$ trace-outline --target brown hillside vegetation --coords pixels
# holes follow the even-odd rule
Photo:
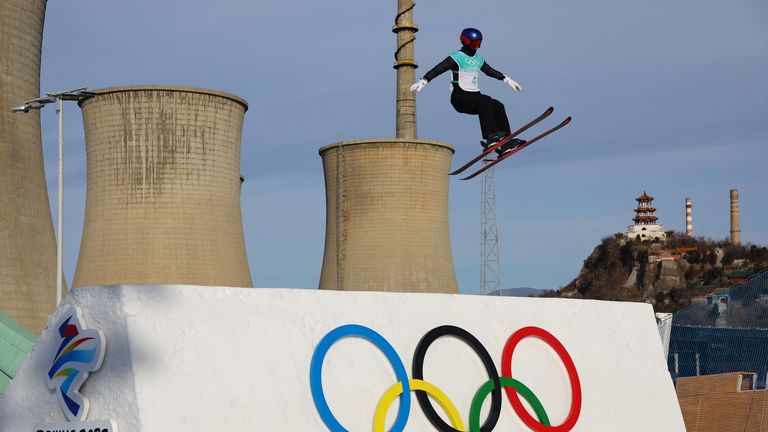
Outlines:
[[[726,241],[715,241],[704,238],[693,238],[669,231],[666,243],[655,243],[632,241],[624,241],[616,236],[604,238],[588,257],[576,279],[561,289],[547,295],[563,297],[623,301],[634,301],[652,303],[656,312],[675,312],[690,305],[693,297],[704,295],[715,288],[730,286],[768,266],[768,248],[754,245],[732,245]]]

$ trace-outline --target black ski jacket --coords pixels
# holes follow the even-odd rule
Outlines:
[[[452,70],[452,80],[453,90],[460,89],[457,83],[459,71],[459,67],[455,60],[450,55],[426,73],[423,77],[427,82],[431,81],[435,78],[448,70]],[[487,62],[484,62],[480,70],[486,75],[500,80],[504,79],[505,75],[491,67]],[[460,51],[470,56],[475,56],[476,50],[466,47],[462,47]]]

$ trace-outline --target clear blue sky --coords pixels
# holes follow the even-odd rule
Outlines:
[[[418,77],[458,47],[458,33],[466,26],[478,27],[486,36],[481,51],[491,65],[521,83],[524,92],[515,93],[495,79],[481,77],[481,90],[505,102],[513,128],[552,105],[556,108],[550,123],[572,114],[574,122],[555,136],[525,150],[495,169],[503,287],[559,288],[574,279],[587,255],[602,237],[624,230],[633,217],[634,198],[645,191],[656,198],[657,213],[665,229],[684,231],[684,197],[693,198],[695,234],[720,240],[729,235],[729,188],[740,190],[742,242],[768,245],[768,148],[768,4],[763,0],[642,0],[567,0],[485,1],[419,0],[415,10],[417,32]],[[392,67],[396,36],[391,32],[397,1],[338,0],[334,1],[285,0],[278,2],[226,0],[217,3],[195,0],[108,2],[92,0],[49,1],[42,64],[42,91],[130,85],[181,85],[223,90],[245,98],[250,104],[244,128],[241,172],[246,178],[242,194],[243,220],[254,286],[316,288],[322,262],[325,222],[323,173],[318,148],[338,140],[394,137],[395,72]],[[450,181],[450,221],[454,261],[462,293],[478,293],[480,280],[480,214],[482,181]],[[456,148],[454,166],[478,151],[479,127],[476,118],[455,113],[449,104],[448,77],[442,75],[417,95],[419,138],[448,142]],[[82,119],[76,104],[65,106],[65,271],[68,282],[73,279],[82,227],[86,180]],[[44,144],[50,196],[55,219],[56,179],[56,111],[49,107],[42,112]]]

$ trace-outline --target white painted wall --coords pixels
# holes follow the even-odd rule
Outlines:
[[[635,240],[638,235],[640,235],[642,240],[648,240],[652,241],[656,238],[658,238],[662,241],[666,241],[666,234],[661,224],[641,224],[639,225],[629,225],[625,234],[625,237],[630,240]]]
[[[178,286],[111,286],[72,290],[52,319],[68,306],[80,306],[86,327],[102,329],[107,339],[107,352],[101,370],[91,374],[82,391],[91,404],[90,419],[114,419],[120,432],[176,430],[181,431],[318,431],[327,430],[316,412],[309,389],[309,364],[316,345],[327,332],[349,322],[369,326],[386,338],[399,353],[410,375],[412,354],[424,333],[437,326],[449,323],[466,329],[484,344],[501,372],[501,353],[508,336],[523,326],[540,326],[556,336],[570,353],[579,373],[583,397],[582,410],[574,431],[684,431],[684,424],[666,365],[652,308],[645,304],[561,299],[507,298],[457,295],[348,292],[284,289],[246,289]],[[326,395],[335,416],[351,431],[370,430],[378,399],[396,379],[383,354],[363,339],[349,338],[336,342],[327,355],[323,377]],[[59,345],[53,328],[46,330],[0,401],[0,431],[31,431],[36,423],[65,420],[55,396],[44,383],[53,352]],[[442,338],[427,351],[424,378],[443,390],[457,407],[466,424],[472,395],[488,377],[471,349],[458,339]],[[541,400],[555,426],[564,420],[570,407],[570,389],[565,369],[555,353],[539,339],[525,339],[514,353],[513,376],[530,387]],[[527,431],[504,396],[501,417],[495,430]],[[413,397],[408,431],[433,431]],[[396,415],[397,401],[388,415],[391,423]]]

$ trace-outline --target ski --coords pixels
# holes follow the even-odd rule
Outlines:
[[[461,179],[462,180],[468,180],[473,178],[524,148],[533,143],[558,130],[567,125],[571,121],[571,117],[568,117],[556,126],[536,136],[530,140],[523,142],[513,149],[494,160],[488,163],[470,175]]]
[[[549,107],[546,111],[539,116],[512,133],[493,145],[488,147],[481,153],[468,162],[452,172],[448,175],[455,175],[462,172],[513,138],[530,128],[550,115],[554,111],[554,107]]]

